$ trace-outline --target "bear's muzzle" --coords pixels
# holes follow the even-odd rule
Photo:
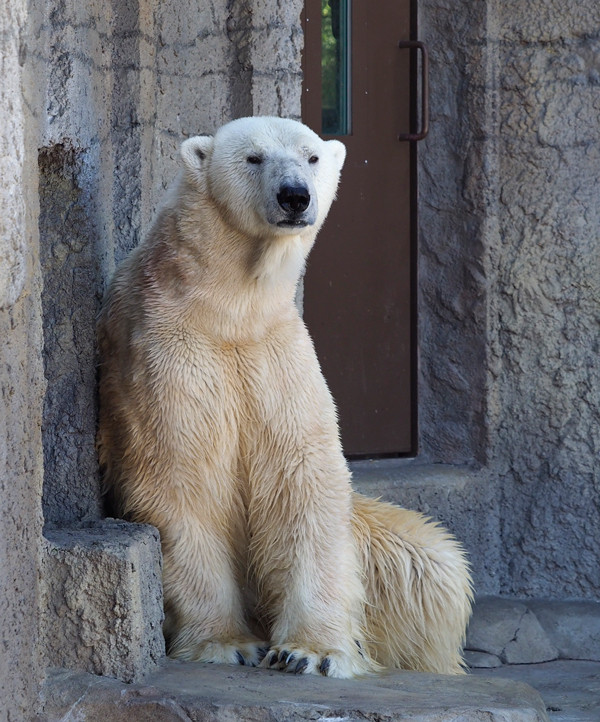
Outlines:
[[[302,185],[282,185],[277,195],[277,200],[280,207],[285,211],[287,218],[278,222],[277,226],[286,226],[303,227],[308,225],[307,220],[302,216],[309,206],[311,199],[310,193],[307,187]]]

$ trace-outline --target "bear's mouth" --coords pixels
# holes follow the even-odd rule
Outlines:
[[[307,226],[309,224],[303,220],[283,220],[276,223],[278,227],[291,228],[302,228]]]

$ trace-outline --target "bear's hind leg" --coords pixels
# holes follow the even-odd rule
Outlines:
[[[467,623],[471,612],[472,594],[471,580],[465,556],[459,543],[445,530],[416,512],[353,494],[353,527],[358,549],[364,567],[367,601],[366,612],[369,652],[383,666],[447,674],[463,673],[462,648]]]

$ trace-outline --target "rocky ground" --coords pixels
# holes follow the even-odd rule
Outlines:
[[[472,671],[475,676],[483,676],[492,680],[504,679],[517,681],[528,684],[539,692],[544,702],[549,719],[553,722],[600,722],[600,662],[572,660],[557,660],[545,663],[518,665],[506,665],[492,669],[477,669]]]
[[[479,598],[468,630],[465,656],[475,676],[484,676],[491,679],[510,679],[529,684],[542,695],[550,720],[558,722],[600,722],[600,605],[594,602],[550,601],[531,600],[518,601],[489,597]]]
[[[596,602],[552,601],[529,600],[518,601],[492,597],[478,598],[468,630],[465,656],[470,666],[478,668],[494,668],[506,664],[532,664],[552,661],[557,659],[600,661],[600,604]]]
[[[141,683],[127,684],[111,678],[63,670],[51,671],[43,694],[43,710],[37,722],[120,722],[147,721],[242,722],[287,722],[309,720],[320,722],[392,722],[409,720],[419,722],[600,722],[600,604],[589,602],[518,601],[484,597],[478,600],[468,633],[466,657],[472,668],[466,677],[453,677],[400,671],[376,677],[353,680],[335,680],[311,676],[295,676],[271,670],[174,662],[166,659]]]
[[[545,706],[537,692],[527,685],[513,680],[488,678],[471,675],[463,677],[441,676],[410,672],[398,672],[383,676],[353,680],[338,680],[308,675],[296,675],[264,669],[167,661],[143,683],[129,685],[104,677],[60,671],[50,676],[45,692],[43,721],[78,722],[82,721],[123,722],[142,720],[161,722],[297,722],[310,720],[314,722],[405,722],[547,722]]]

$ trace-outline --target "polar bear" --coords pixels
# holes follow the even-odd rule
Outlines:
[[[445,673],[462,672],[461,646],[471,606],[471,581],[462,548],[446,531],[418,514],[353,493],[340,442],[335,408],[306,328],[294,303],[296,286],[309,251],[333,201],[345,155],[343,143],[323,140],[298,121],[256,116],[235,120],[213,135],[189,138],[181,146],[183,169],[146,238],[121,265],[108,290],[99,321],[100,371],[99,454],[105,480],[126,519],[154,524],[161,531],[166,635],[169,654],[180,659],[253,665],[346,678],[390,667]]]

